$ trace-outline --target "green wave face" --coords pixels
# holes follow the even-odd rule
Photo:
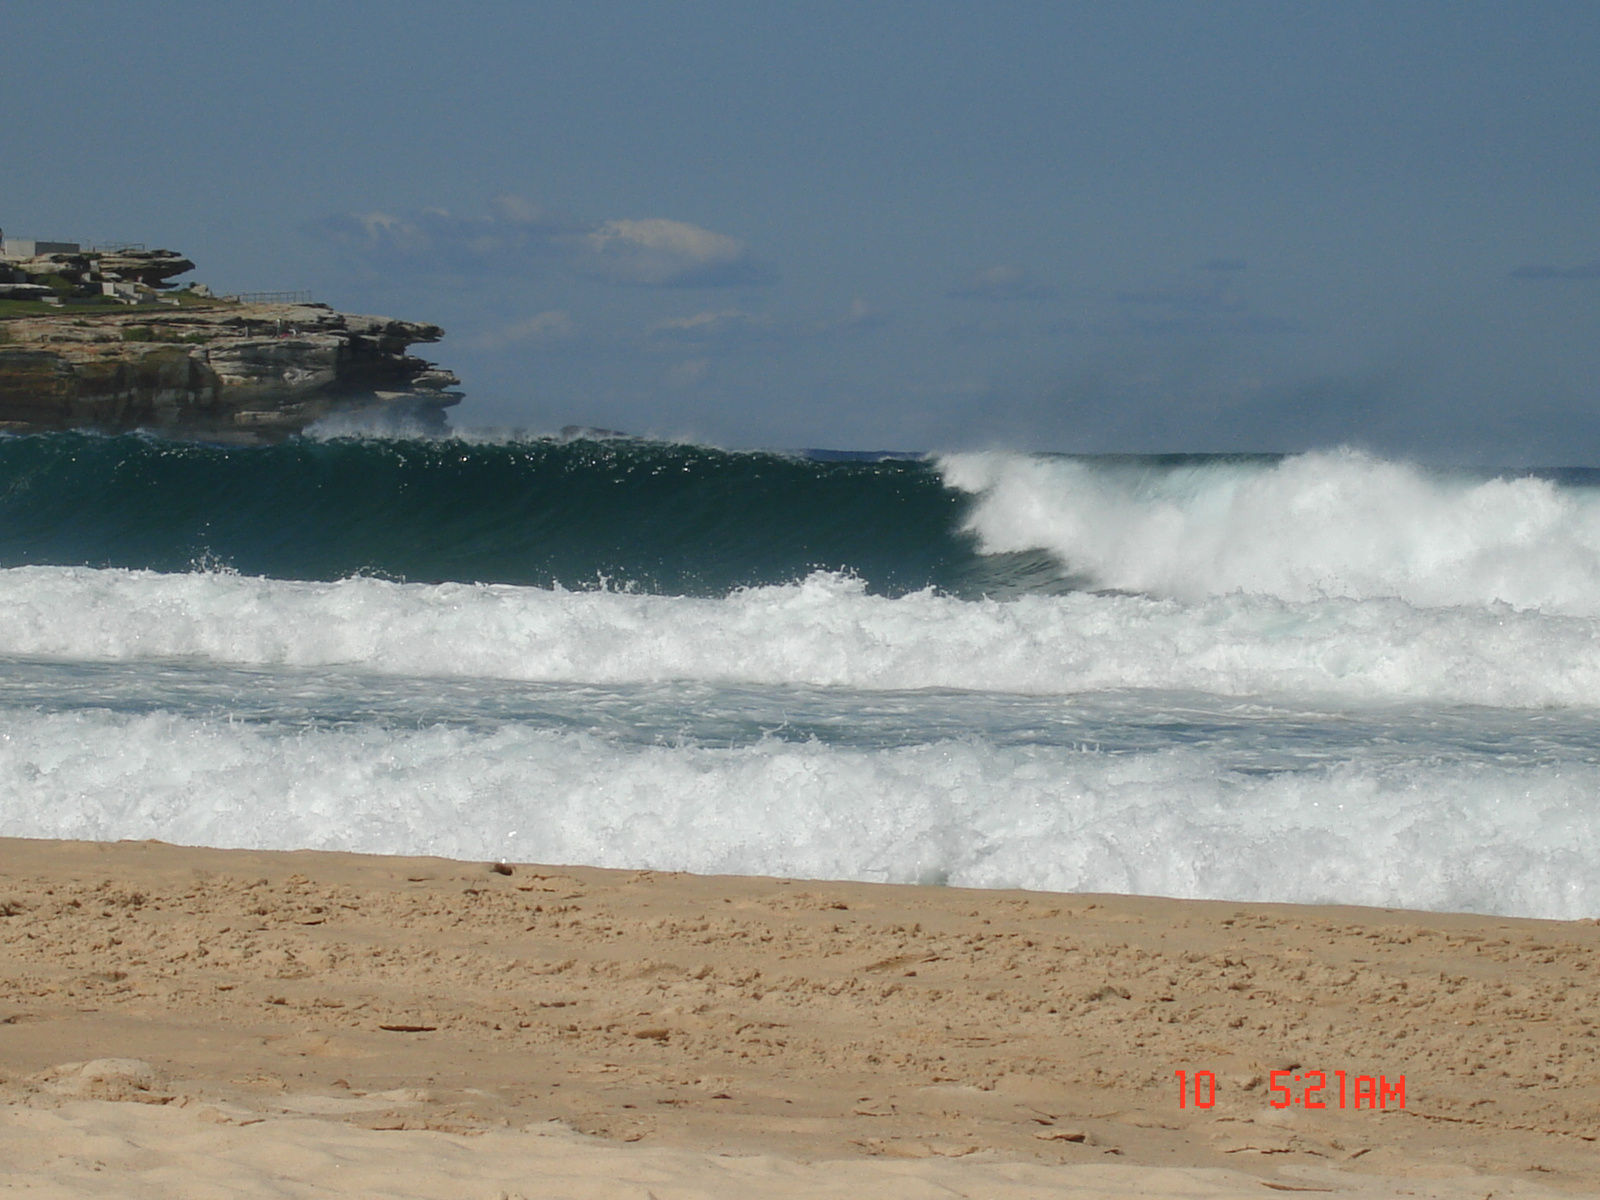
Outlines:
[[[362,574],[413,582],[461,581],[583,588],[602,586],[674,595],[719,596],[741,587],[792,583],[817,570],[849,572],[877,593],[896,595],[931,587],[962,595],[1058,588],[1057,570],[1045,556],[982,556],[960,527],[970,498],[945,487],[932,464],[916,460],[838,461],[624,440],[532,441],[486,444],[449,440],[338,439],[249,448],[67,433],[0,439],[0,567],[39,564],[183,571],[216,568],[285,579],[329,580]]]

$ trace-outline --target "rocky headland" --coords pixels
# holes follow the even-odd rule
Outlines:
[[[412,344],[438,342],[444,332],[436,325],[338,312],[324,304],[212,296],[203,286],[174,291],[166,279],[193,268],[191,262],[169,251],[125,250],[113,253],[75,252],[0,257],[0,431],[27,432],[67,429],[134,430],[243,442],[281,440],[328,416],[397,417],[442,426],[444,409],[460,401],[455,375],[406,352]]]

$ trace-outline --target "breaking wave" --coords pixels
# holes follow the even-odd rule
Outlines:
[[[1422,606],[1506,604],[1561,614],[1600,615],[1600,491],[1586,471],[1488,478],[1423,469],[1351,451],[1335,451],[1279,459],[1118,461],[988,454],[948,456],[939,462],[944,482],[978,499],[963,523],[987,554],[1048,550],[1084,585],[1194,601],[1235,592],[1287,600],[1398,598]]]
[[[0,748],[0,835],[107,840],[148,837],[213,846],[322,849],[691,871],[1294,902],[1338,902],[1571,918],[1600,912],[1600,829],[1590,797],[1600,788],[1600,766],[1504,768],[1355,760],[1304,771],[1257,774],[1229,770],[1206,751],[1175,749],[1120,757],[1058,746],[995,747],[979,737],[876,750],[768,740],[742,747],[620,745],[592,736],[507,726],[491,732],[456,728],[308,730],[98,711],[50,714],[10,711]]]
[[[966,454],[932,459],[749,452],[627,440],[301,439],[277,446],[232,447],[74,434],[0,438],[0,566],[46,565],[185,572],[200,564],[279,579],[334,581],[359,574],[420,583],[493,583],[718,598],[740,589],[796,584],[820,571],[852,575],[873,595],[902,596],[928,589],[967,599],[1111,589],[1190,602],[1237,593],[1291,600],[1396,598],[1423,607],[1493,604],[1571,615],[1600,616],[1600,473],[1580,471],[1493,476],[1429,470],[1346,451],[1283,457],[1084,457]]]
[[[0,570],[0,654],[100,662],[184,659],[226,665],[342,666],[398,675],[608,684],[684,680],[896,689],[947,688],[1042,695],[1131,688],[1195,690],[1223,695],[1300,694],[1356,700],[1408,700],[1517,707],[1593,706],[1600,697],[1600,621],[1494,607],[1425,609],[1400,600],[1287,601],[1234,594],[1192,604],[1134,596],[1081,593],[969,602],[926,591],[896,598],[869,595],[859,580],[819,573],[798,584],[742,590],[720,600],[466,584],[419,585],[360,578],[328,583],[274,581],[219,573],[182,574],[37,567]]]

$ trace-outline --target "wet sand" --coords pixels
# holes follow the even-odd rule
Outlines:
[[[0,842],[0,1154],[30,1195],[656,1196],[896,1195],[1055,1196],[1265,1194],[1276,1189],[1451,1196],[1600,1191],[1600,925],[1411,912],[693,876],[332,854],[219,851],[146,843]],[[1325,1072],[1327,1109],[1273,1108],[1272,1071],[1303,1102],[1310,1072]],[[1385,1107],[1354,1107],[1357,1079],[1383,1077]],[[1215,1076],[1214,1104],[1196,1105],[1195,1073]]]

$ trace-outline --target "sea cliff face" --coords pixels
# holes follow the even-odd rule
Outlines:
[[[85,312],[13,317],[0,320],[0,431],[22,432],[63,429],[152,430],[232,441],[273,441],[294,433],[334,413],[393,415],[442,424],[442,410],[461,401],[456,376],[406,352],[410,345],[439,341],[443,331],[435,325],[340,313],[322,304],[246,304],[219,302],[212,306]]]

